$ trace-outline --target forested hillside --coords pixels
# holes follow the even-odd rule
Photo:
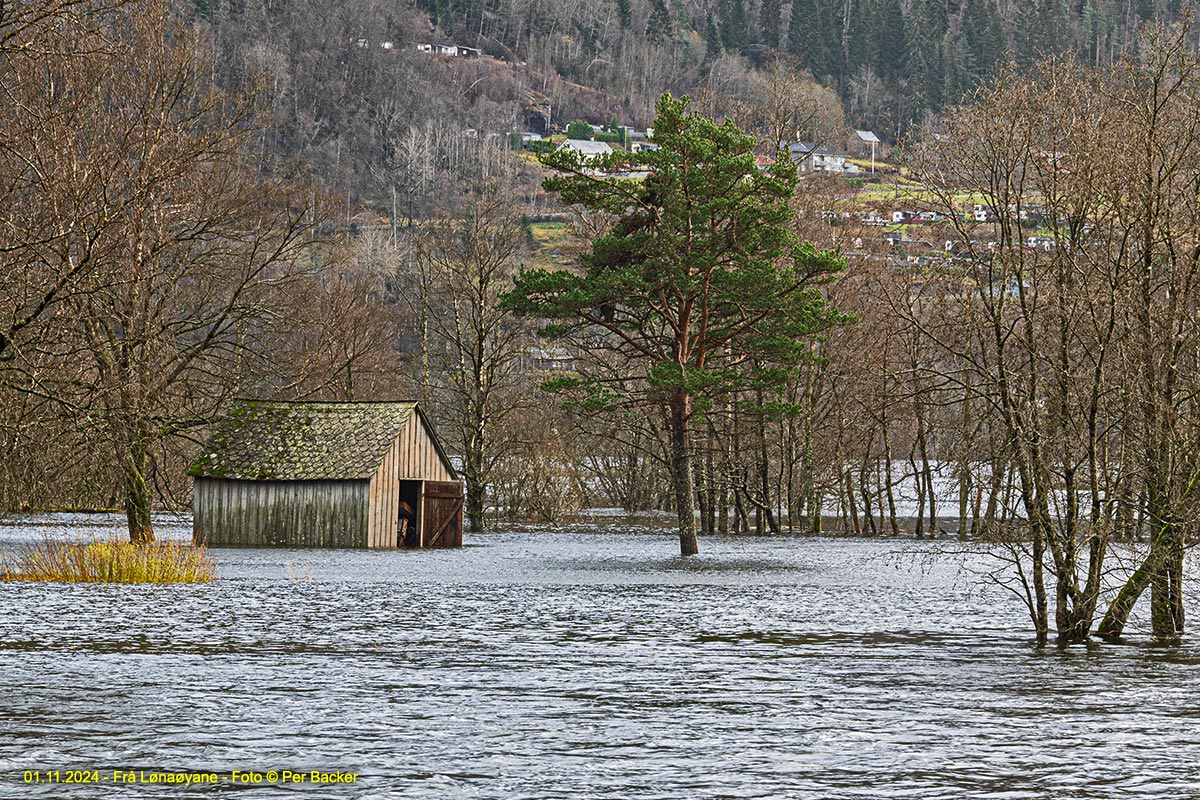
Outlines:
[[[261,145],[274,153],[310,162],[323,183],[344,193],[349,217],[363,208],[394,206],[398,216],[427,213],[456,192],[454,186],[502,168],[510,161],[496,154],[507,132],[543,128],[547,119],[558,129],[574,118],[645,126],[661,91],[707,93],[712,111],[727,113],[740,102],[755,103],[770,65],[782,63],[789,75],[811,77],[814,92],[825,89],[839,102],[829,114],[841,125],[876,130],[885,142],[897,140],[909,127],[961,99],[1009,59],[1026,66],[1044,54],[1074,54],[1086,63],[1107,64],[1124,50],[1144,20],[1178,16],[1182,0],[966,0],[960,2],[849,0],[826,4],[815,0],[419,0],[417,5],[370,0],[295,2],[276,0],[195,0],[190,12],[218,47],[222,85],[234,89],[259,75],[276,112],[273,137]],[[478,47],[481,58],[453,58],[418,51],[421,43]]]

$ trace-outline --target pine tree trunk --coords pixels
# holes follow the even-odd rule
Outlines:
[[[670,468],[678,519],[681,556],[698,554],[695,508],[687,430],[690,398],[685,392],[677,391],[672,398],[669,411],[670,419]]]

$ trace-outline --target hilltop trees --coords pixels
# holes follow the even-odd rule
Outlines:
[[[705,412],[716,399],[744,386],[781,386],[794,368],[812,358],[808,337],[839,320],[839,315],[825,305],[817,285],[843,266],[837,256],[800,243],[789,226],[796,168],[784,159],[763,172],[755,166],[754,140],[731,123],[721,124],[687,111],[688,99],[663,95],[658,104],[654,139],[661,149],[629,155],[615,154],[599,165],[610,171],[629,169],[650,171],[644,182],[596,174],[595,165],[564,149],[549,155],[545,163],[563,173],[545,182],[563,201],[611,218],[612,228],[597,237],[583,260],[584,272],[533,270],[522,272],[505,303],[518,314],[552,320],[546,334],[573,339],[598,356],[580,365],[579,373],[554,381],[553,388],[573,393],[575,404],[588,411],[635,406],[661,413],[666,434],[666,454],[677,514],[682,555],[697,553],[694,482],[690,436],[695,417]]]

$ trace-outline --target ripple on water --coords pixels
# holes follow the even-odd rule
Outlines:
[[[487,535],[457,553],[216,550],[220,581],[168,588],[0,584],[0,795],[59,797],[63,788],[16,786],[21,769],[78,767],[177,771],[288,768],[360,772],[360,783],[349,787],[241,790],[237,797],[480,798],[1179,798],[1200,796],[1194,698],[1200,686],[1200,651],[1190,645],[1172,649],[1102,646],[1039,650],[1032,646],[1020,605],[973,575],[987,567],[986,555],[966,546],[939,554],[918,542],[787,539],[705,540],[700,559],[672,558],[672,536],[526,532]],[[99,537],[118,523],[90,518],[37,518],[0,526],[0,547],[68,531]],[[105,788],[104,797],[150,797],[149,787]],[[186,519],[167,532],[186,536]]]

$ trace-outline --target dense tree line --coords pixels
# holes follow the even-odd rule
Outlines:
[[[793,0],[717,0],[668,4],[654,0],[621,0],[613,5],[588,3],[537,4],[508,0],[438,0],[421,4],[449,34],[466,37],[555,70],[556,74],[630,98],[648,67],[663,88],[684,90],[721,51],[739,55],[760,66],[775,52],[791,54],[824,83],[837,89],[860,123],[885,130],[902,129],[923,114],[955,102],[1010,58],[1027,67],[1045,55],[1073,53],[1094,64],[1111,63],[1133,40],[1140,24],[1151,19],[1172,18],[1181,11],[1182,0],[1087,0],[1081,3],[1064,0],[967,0],[953,3],[940,0],[848,0],[836,3]],[[648,110],[645,96],[639,98],[643,112]]]

